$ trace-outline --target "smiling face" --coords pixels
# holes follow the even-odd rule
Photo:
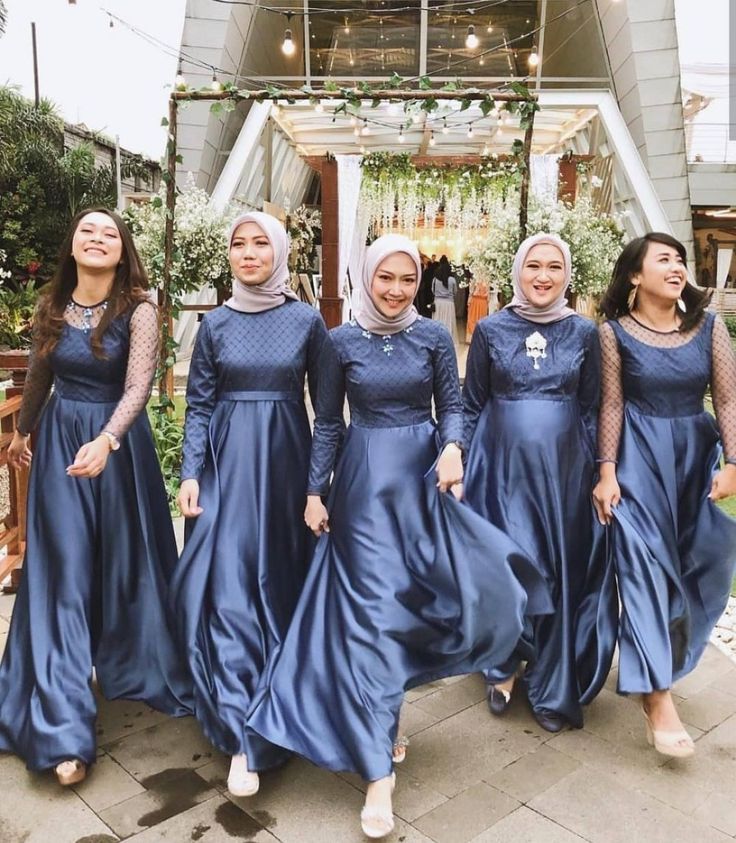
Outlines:
[[[274,250],[268,238],[261,228],[254,222],[249,221],[239,225],[233,235],[229,251],[229,257],[231,268],[235,277],[242,283],[248,286],[256,286],[265,282],[272,275],[274,262]]]
[[[389,318],[396,318],[412,304],[417,290],[417,271],[415,263],[409,255],[403,252],[397,252],[388,256],[379,264],[373,276],[371,287],[371,298],[377,309],[385,316]]]
[[[680,296],[685,286],[687,278],[687,270],[683,259],[677,250],[671,246],[656,242],[650,242],[642,262],[642,267],[640,271],[631,277],[631,284],[638,287],[638,295],[655,300],[675,303]]]
[[[78,267],[91,271],[107,271],[114,270],[121,261],[123,252],[122,238],[114,220],[106,214],[101,212],[92,212],[87,214],[79,221],[72,240],[72,255]]]
[[[561,295],[565,284],[565,272],[564,259],[561,250],[552,244],[540,243],[530,249],[525,259],[521,270],[519,282],[524,295],[533,306],[541,309],[547,307]]]

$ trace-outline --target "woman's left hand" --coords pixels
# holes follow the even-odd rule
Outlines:
[[[105,468],[110,452],[110,442],[106,436],[100,435],[94,440],[83,445],[76,454],[74,463],[66,468],[67,476],[92,478],[99,475]]]
[[[712,486],[709,496],[710,499],[716,501],[729,497],[736,494],[736,466],[731,464],[726,464],[722,469],[717,472],[713,479]]]
[[[438,482],[437,486],[443,493],[451,489],[455,495],[459,500],[462,496],[462,482],[464,474],[462,459],[462,452],[458,446],[454,443],[449,443],[443,450],[439,458],[436,469]]]

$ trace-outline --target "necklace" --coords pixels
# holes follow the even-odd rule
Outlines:
[[[628,315],[638,325],[648,331],[659,334],[672,334],[680,332],[680,326],[678,326],[668,330],[661,330],[650,326],[645,323],[639,318],[635,317],[631,311]]]
[[[83,305],[77,302],[71,297],[66,307],[66,311],[72,313],[76,311],[81,311],[81,329],[87,334],[92,328],[92,317],[95,310],[99,308],[104,312],[109,304],[107,299],[92,305]]]

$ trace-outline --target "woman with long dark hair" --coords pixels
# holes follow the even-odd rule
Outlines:
[[[466,440],[469,445],[465,492],[466,500],[475,510],[515,538],[543,574],[554,597],[555,613],[528,621],[535,652],[522,677],[535,719],[545,729],[554,733],[567,725],[579,728],[584,724],[581,700],[588,701],[599,691],[610,669],[616,625],[616,604],[611,571],[606,569],[601,530],[597,528],[589,494],[595,470],[596,431],[600,374],[600,352],[595,324],[568,307],[565,295],[573,275],[569,245],[555,235],[540,232],[522,241],[512,265],[514,296],[508,307],[478,322],[469,353],[464,387]],[[488,701],[492,714],[501,715],[508,708],[520,659],[517,654],[505,664],[487,665]],[[576,625],[585,631],[578,641]]]
[[[440,677],[472,672],[495,656],[504,659],[512,652],[522,631],[524,611],[548,610],[548,599],[541,579],[509,538],[446,493],[462,478],[462,409],[455,354],[445,327],[420,317],[412,305],[421,271],[417,247],[405,237],[387,234],[370,245],[365,258],[360,299],[355,320],[334,330],[323,354],[305,520],[321,539],[284,645],[271,657],[249,725],[263,736],[331,770],[357,772],[369,783],[360,824],[368,837],[382,838],[394,828],[391,800],[399,712],[405,690]],[[346,394],[351,410],[351,427],[344,433],[343,407]],[[517,573],[529,587],[529,602]],[[433,400],[438,424],[431,419]]]
[[[288,284],[289,239],[282,222],[264,213],[248,212],[233,221],[227,246],[233,277],[233,296],[222,306],[205,315],[199,330],[189,372],[180,507],[187,519],[186,542],[172,586],[173,613],[194,682],[195,714],[211,743],[232,757],[227,788],[236,796],[252,796],[259,788],[258,772],[284,762],[288,754],[254,734],[246,725],[247,711],[269,654],[282,643],[302,586],[313,547],[313,537],[303,521],[311,436],[304,398],[305,375],[314,402],[318,377],[318,360],[328,332],[319,313],[297,299]]]
[[[455,295],[457,288],[457,282],[452,273],[452,267],[446,255],[442,255],[434,270],[434,277],[432,283],[432,293],[434,297],[434,319],[445,325],[455,345],[458,343],[457,324],[455,305]]]
[[[705,310],[710,296],[688,283],[685,247],[668,234],[650,233],[629,243],[619,257],[600,309],[607,320],[600,328],[603,362],[599,441],[600,478],[592,493],[600,521],[610,526],[622,608],[618,636],[619,652],[618,693],[641,695],[648,740],[660,754],[679,757],[693,755],[694,743],[682,725],[671,695],[672,684],[695,668],[729,596],[736,559],[736,523],[715,506],[715,501],[736,493],[736,365],[727,330],[722,320]],[[704,410],[703,399],[710,384],[717,422]],[[723,449],[726,465],[720,466]]]
[[[0,748],[20,755],[32,771],[55,767],[61,785],[82,781],[96,754],[95,727],[96,705],[91,683],[93,666],[104,697],[142,700],[167,714],[189,714],[190,695],[165,618],[165,590],[178,556],[164,486],[145,409],[156,367],[159,317],[146,292],[147,278],[127,227],[117,215],[103,208],[78,213],[61,248],[58,271],[42,295],[34,322],[34,343],[19,421],[7,454],[11,467],[32,465],[28,495],[27,544],[21,585],[16,601],[0,673]],[[36,429],[35,452],[32,456],[28,436]]]

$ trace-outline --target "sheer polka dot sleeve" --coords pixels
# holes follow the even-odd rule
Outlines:
[[[736,464],[736,360],[727,328],[722,319],[718,317],[714,321],[712,337],[712,361],[711,384],[714,408],[720,432],[726,462]]]
[[[617,341],[612,327],[605,323],[600,326],[599,332],[601,349],[601,401],[598,422],[598,462],[617,462],[618,452],[624,413],[624,403],[620,354]]]
[[[159,326],[157,309],[152,303],[144,302],[136,307],[130,319],[129,327],[130,333],[129,355],[127,365],[124,392],[104,430],[114,434],[118,439],[126,433],[137,417],[144,409],[150,395],[158,359],[158,342]]]
[[[53,380],[53,374],[48,357],[39,357],[35,343],[29,358],[29,367],[26,377],[17,427],[19,434],[28,435],[35,429],[49,394]]]

